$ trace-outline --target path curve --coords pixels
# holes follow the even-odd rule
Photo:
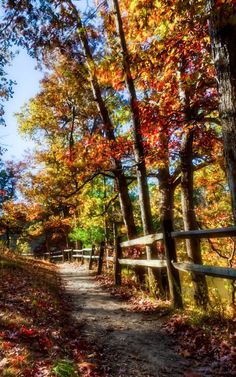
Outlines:
[[[64,282],[66,291],[72,299],[74,310],[73,314],[81,328],[82,336],[97,346],[100,351],[102,368],[106,376],[111,377],[174,377],[185,376],[187,377],[193,375],[190,361],[180,356],[174,351],[173,340],[170,336],[167,336],[161,328],[162,320],[158,318],[158,314],[146,315],[142,313],[135,313],[128,310],[130,306],[118,298],[112,296],[101,288],[97,286],[94,275],[88,271],[85,267],[74,264],[65,263],[59,266],[62,278]]]

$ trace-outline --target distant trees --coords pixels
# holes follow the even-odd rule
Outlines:
[[[17,176],[18,170],[16,166],[15,166],[10,163],[5,163],[2,161],[0,161],[0,208],[2,209],[5,202],[14,198],[15,196],[16,186]]]
[[[14,212],[13,205],[13,201],[16,197],[16,191],[17,177],[19,174],[19,166],[14,166],[11,162],[5,163],[0,160],[0,229],[2,234],[5,235],[7,245],[9,246],[10,242],[10,234],[12,234],[12,227],[16,231],[19,225],[17,221],[13,220],[14,216],[10,216],[10,212]]]
[[[10,62],[13,54],[12,53],[10,49],[10,43],[11,45],[9,34],[8,24],[6,25],[1,25],[1,20],[0,22],[0,125],[5,125],[4,116],[4,102],[10,98],[12,96],[13,92],[13,88],[14,82],[9,78],[8,78],[5,70],[7,65],[9,65]]]

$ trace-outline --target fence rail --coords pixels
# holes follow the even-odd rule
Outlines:
[[[142,266],[152,268],[167,268],[167,273],[171,292],[172,305],[181,307],[182,301],[180,281],[175,271],[191,272],[196,274],[200,274],[234,280],[236,279],[236,268],[232,267],[227,268],[220,266],[203,265],[187,262],[178,262],[175,247],[175,240],[178,239],[207,238],[236,237],[236,227],[232,227],[215,229],[184,231],[173,231],[171,222],[163,225],[163,232],[140,237],[128,241],[120,242],[117,246],[116,253],[120,256],[106,258],[107,261],[111,261],[114,263],[115,275],[115,282],[118,283],[121,281],[121,269],[118,265],[137,266]],[[150,259],[145,260],[139,259],[134,259],[122,258],[122,249],[134,246],[144,246],[151,245],[157,241],[164,241],[166,260]]]
[[[216,229],[181,231],[173,231],[173,227],[172,223],[167,221],[165,225],[163,222],[163,232],[147,235],[123,242],[117,241],[114,253],[114,256],[109,256],[108,251],[111,247],[107,247],[107,252],[104,256],[105,246],[103,242],[100,247],[99,255],[95,255],[95,247],[80,249],[67,249],[60,251],[56,251],[49,253],[45,253],[51,260],[58,259],[66,260],[81,259],[82,264],[84,259],[89,259],[89,269],[91,269],[93,261],[98,260],[98,275],[102,270],[102,265],[103,261],[114,263],[114,278],[116,283],[121,283],[121,266],[125,265],[137,267],[136,266],[152,268],[166,268],[169,282],[171,299],[174,306],[181,306],[182,302],[181,289],[178,271],[190,272],[194,273],[235,280],[236,278],[236,268],[232,267],[227,267],[207,265],[203,265],[187,262],[178,262],[175,247],[175,239],[209,238],[236,237],[236,226],[232,227]],[[134,246],[144,246],[151,245],[157,241],[163,241],[165,248],[165,259],[138,259],[122,258],[122,249]],[[23,256],[33,256],[31,253]]]
[[[186,272],[187,271],[194,272],[210,276],[219,277],[229,279],[236,279],[236,268],[231,267],[229,268],[218,266],[202,265],[190,263],[173,263],[174,267],[179,270]]]
[[[74,249],[70,248],[72,249],[66,249],[54,251],[43,253],[43,255],[42,256],[47,258],[51,260],[58,259],[66,260],[67,259],[71,260],[80,258],[83,259],[97,259],[100,257],[97,255],[91,255],[93,249],[91,248],[78,249]],[[22,256],[27,258],[28,257],[33,257],[37,256],[33,253],[23,253]]]
[[[203,274],[211,276],[220,277],[230,279],[236,279],[236,268],[231,267],[227,268],[218,266],[202,265],[191,263],[179,263],[171,261],[172,265],[177,269],[186,272],[194,272]],[[227,227],[227,228],[199,230],[186,231],[170,232],[169,237],[176,239],[206,238],[235,237],[236,235],[236,227]],[[164,236],[164,233],[157,233],[141,237],[120,243],[121,248],[136,246],[143,246],[150,245],[157,241],[163,240]],[[118,259],[119,263],[123,265],[143,266],[148,267],[160,268],[167,267],[167,264],[165,260],[145,260],[123,259]]]
[[[175,232],[171,232],[171,236],[174,238],[182,239],[199,238],[206,238],[210,239],[211,238],[232,237],[236,237],[236,227],[228,227],[226,228],[219,228],[215,229],[199,230],[183,231]]]
[[[132,259],[128,259],[124,258],[126,259],[118,259],[118,262],[122,265],[141,266],[153,268],[166,268],[167,266],[166,261],[164,260],[150,260]]]

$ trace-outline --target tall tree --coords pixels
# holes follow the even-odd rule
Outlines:
[[[142,223],[144,235],[146,235],[154,233],[150,201],[145,158],[143,137],[142,136],[140,111],[137,96],[134,80],[132,76],[130,57],[127,45],[119,4],[118,0],[113,0],[113,3],[116,16],[117,29],[120,41],[123,59],[122,58],[123,71],[129,95],[129,102],[132,118],[132,132],[134,144],[134,152],[138,189]],[[151,291],[155,291],[156,287],[155,277],[152,269],[148,268],[149,279],[149,283]],[[147,245],[146,250],[148,259],[152,259],[155,249]],[[156,273],[158,280],[158,289],[162,290],[160,276],[159,278]]]
[[[74,5],[71,1],[67,0],[70,7],[77,16],[77,23],[78,31],[81,43],[83,47],[86,58],[86,63],[89,73],[91,86],[93,91],[94,97],[98,107],[100,113],[107,139],[111,142],[115,142],[114,126],[108,110],[102,95],[102,91],[96,73],[96,64],[93,58],[91,50],[89,44],[86,31],[82,23],[79,13]],[[132,208],[132,204],[129,196],[126,178],[123,171],[122,164],[120,160],[116,158],[112,158],[113,171],[116,179],[117,187],[119,193],[121,206],[125,224],[126,224],[127,233],[129,238],[133,238],[136,234],[136,228],[135,226]]]
[[[227,172],[232,199],[234,219],[236,223],[236,147],[236,86],[236,47],[235,43],[236,37],[236,25],[235,21],[236,17],[236,12],[235,1],[226,1],[206,0],[205,2],[208,20],[209,20],[209,31],[211,39],[212,52],[218,79],[218,83],[219,97],[220,101],[219,106],[224,142],[224,150]]]

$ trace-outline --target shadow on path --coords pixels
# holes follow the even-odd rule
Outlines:
[[[66,291],[70,296],[73,302],[74,308],[74,316],[81,327],[82,336],[87,339],[99,349],[102,367],[106,375],[110,377],[162,377],[169,376],[173,377],[184,376],[191,376],[191,372],[194,368],[194,360],[187,360],[177,354],[174,350],[174,340],[163,332],[161,328],[162,320],[158,318],[158,314],[146,315],[142,313],[129,312],[127,304],[118,298],[114,297],[96,285],[95,278],[84,266],[79,267],[79,265],[65,263],[59,267],[61,274],[65,283]]]

